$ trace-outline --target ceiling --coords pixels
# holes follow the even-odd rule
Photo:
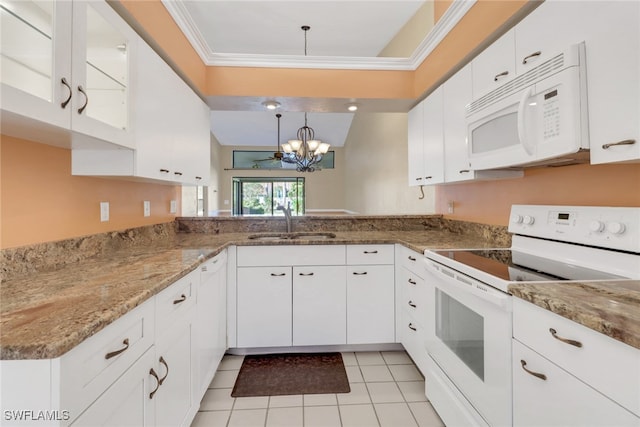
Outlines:
[[[332,63],[375,64],[407,64],[407,58],[391,58],[378,58],[381,52],[425,2],[424,0],[248,0],[161,0],[206,65],[213,65],[243,62],[250,65],[284,64],[290,67],[309,67],[330,68]],[[407,112],[414,100],[358,100],[327,98],[274,98],[281,104],[277,111],[267,111],[262,103],[268,100],[263,97],[208,97],[207,102],[211,109],[211,130],[222,145],[275,146],[277,127],[275,112],[281,113],[281,142],[295,138],[296,130],[304,124],[304,112],[309,112],[309,124],[315,131],[318,138],[336,147],[343,146],[354,114],[346,112],[346,104],[355,100],[361,112]],[[300,28],[308,24],[311,28],[307,33],[307,58],[305,58],[305,32]]]

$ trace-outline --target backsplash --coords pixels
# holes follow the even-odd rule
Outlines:
[[[0,273],[3,280],[22,275],[53,270],[103,254],[127,248],[170,245],[176,233],[197,233],[210,234],[276,232],[286,232],[286,224],[284,218],[278,217],[197,217],[193,218],[179,218],[171,222],[44,243],[14,248],[5,249],[0,252]],[[511,236],[505,227],[445,219],[440,215],[392,215],[388,216],[309,216],[292,218],[294,232],[308,232],[331,231],[335,232],[406,231],[444,230],[466,236],[477,236],[483,240],[493,242],[494,247],[509,247],[511,243]]]

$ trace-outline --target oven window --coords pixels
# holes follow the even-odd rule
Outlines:
[[[436,287],[436,335],[459,359],[484,382],[484,321],[483,317]]]

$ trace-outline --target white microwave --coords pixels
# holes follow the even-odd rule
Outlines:
[[[473,101],[467,107],[468,144],[470,165],[473,170],[551,165],[562,165],[588,162],[589,150],[585,55],[585,42],[571,46],[567,50]]]

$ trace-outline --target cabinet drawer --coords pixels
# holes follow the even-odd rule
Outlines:
[[[515,338],[578,378],[631,411],[640,415],[640,350],[634,348],[551,312],[517,298],[513,298],[513,334]],[[581,347],[568,343],[562,340],[572,340],[580,343]]]
[[[309,265],[344,265],[346,258],[344,245],[274,245],[272,246],[241,246],[237,248],[237,266],[286,266]]]
[[[68,409],[72,417],[79,414],[87,407],[141,356],[154,343],[154,301],[151,299],[118,319],[114,322],[64,355],[60,358],[62,386],[61,399],[61,408]]]
[[[628,411],[546,359],[517,341],[513,339],[513,426],[522,426],[639,426],[640,419]],[[535,375],[544,375],[543,379]]]
[[[420,253],[412,250],[404,246],[400,245],[396,245],[396,255],[397,263],[411,272],[418,277],[423,278],[424,276],[424,268],[422,262],[419,262],[425,257]]]
[[[188,315],[195,305],[195,292],[199,272],[197,270],[180,279],[170,286],[159,293],[156,297],[156,330],[158,335],[169,327]]]
[[[425,332],[423,326],[417,323],[415,319],[406,311],[402,310],[400,314],[401,322],[401,327],[399,331],[400,337],[400,341],[407,352],[423,375],[426,373],[426,366],[428,355],[425,344]]]
[[[408,312],[421,324],[426,324],[426,317],[427,313],[426,309],[427,301],[427,295],[424,280],[405,268],[401,266],[399,274],[400,285],[402,289],[401,296],[399,303],[399,308]]]
[[[347,256],[347,265],[369,265],[394,264],[394,254],[393,245],[348,245],[346,250]]]

